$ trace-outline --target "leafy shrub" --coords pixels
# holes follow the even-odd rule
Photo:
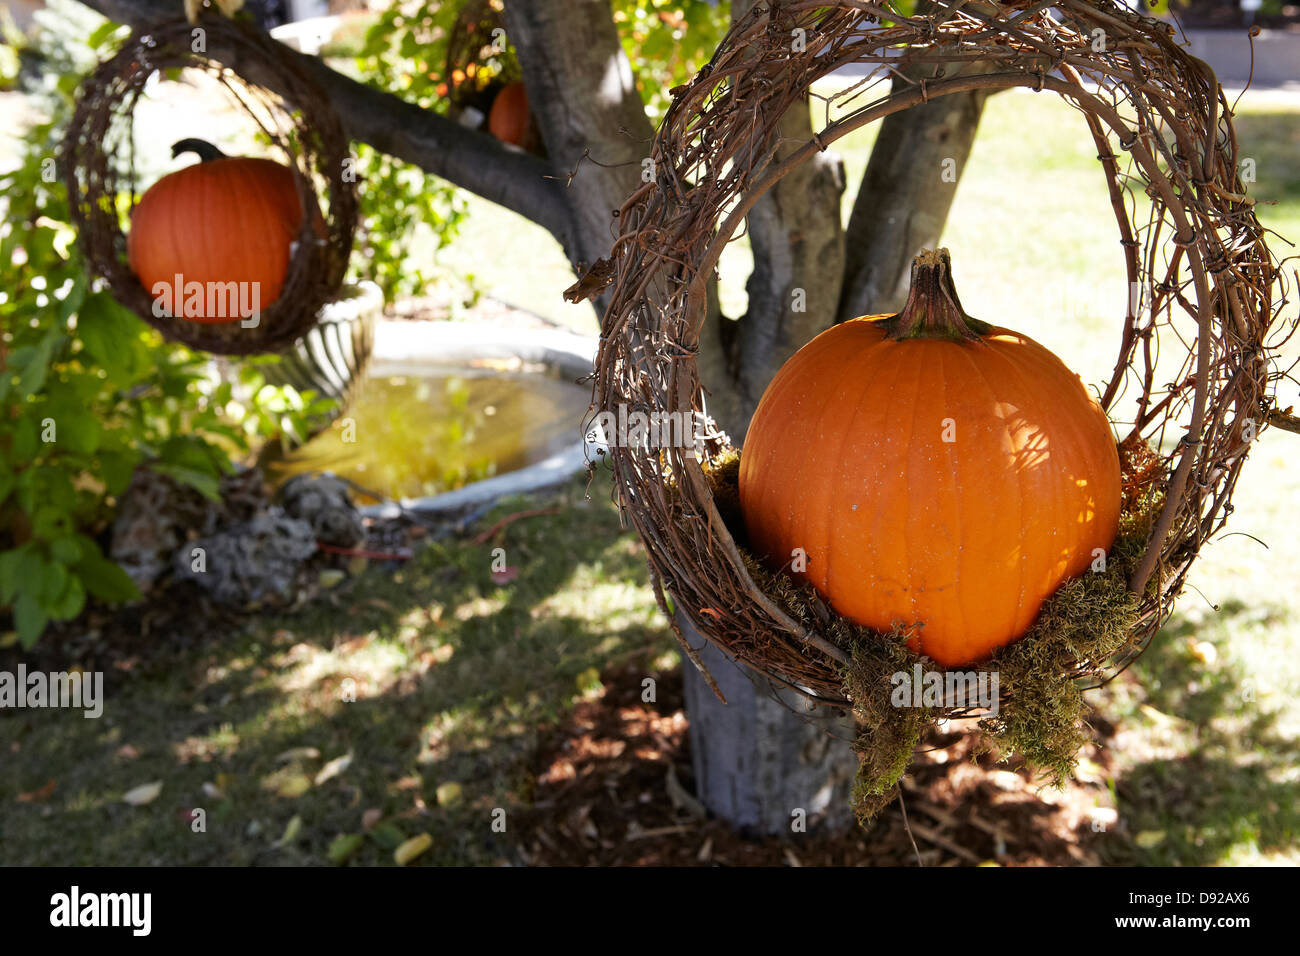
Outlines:
[[[54,169],[60,132],[71,112],[72,98],[83,72],[124,33],[109,22],[87,31],[85,8],[55,0],[43,19],[39,99],[48,120],[30,129],[18,168],[0,175],[5,218],[0,230],[0,608],[9,610],[18,642],[30,648],[52,620],[72,619],[82,611],[88,594],[112,602],[139,596],[127,575],[104,555],[98,540],[108,525],[116,496],[124,491],[135,469],[143,465],[215,498],[219,477],[232,469],[232,456],[249,453],[252,441],[282,435],[300,437],[309,417],[320,413],[322,402],[314,394],[265,385],[255,366],[241,373],[245,400],[234,402],[234,387],[215,376],[204,355],[164,340],[89,278],[75,243],[64,188]]]

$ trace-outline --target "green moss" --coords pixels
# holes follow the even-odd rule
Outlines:
[[[1002,702],[997,713],[978,720],[987,747],[1005,758],[1021,754],[1054,785],[1062,785],[1073,771],[1079,750],[1088,739],[1087,712],[1081,688],[1132,641],[1140,599],[1128,590],[1127,579],[1141,556],[1152,522],[1164,499],[1153,496],[1133,501],[1121,517],[1118,536],[1109,553],[1105,571],[1091,571],[1062,585],[1044,604],[1033,627],[1023,638],[969,669],[997,673]],[[736,489],[740,455],[731,453],[705,466],[721,514],[735,534],[748,570],[757,584],[800,624],[815,629],[850,654],[851,662],[841,673],[845,695],[852,701],[859,732],[854,746],[861,760],[852,798],[860,821],[867,824],[891,799],[925,729],[952,711],[936,706],[897,706],[893,699],[897,685],[892,675],[912,672],[916,664],[933,671],[933,663],[907,646],[905,633],[898,629],[886,635],[833,615],[826,623],[823,602],[810,585],[768,570],[746,551]]]

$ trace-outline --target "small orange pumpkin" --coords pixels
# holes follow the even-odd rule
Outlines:
[[[526,90],[523,82],[516,82],[503,87],[493,100],[488,119],[488,128],[490,133],[501,141],[523,148],[529,137],[531,118]]]
[[[291,169],[270,159],[226,156],[216,147],[198,139],[185,139],[173,145],[173,157],[189,151],[199,154],[201,162],[164,176],[146,191],[133,211],[128,242],[128,264],[144,286],[173,316],[200,323],[234,322],[246,316],[223,305],[216,315],[190,307],[178,307],[180,294],[194,283],[205,290],[235,282],[248,302],[255,290],[258,309],[264,309],[279,297],[290,263],[291,248],[302,221],[302,207]],[[159,282],[168,288],[165,297],[157,295]],[[219,301],[225,302],[221,288],[215,290]]]
[[[744,443],[739,480],[740,501],[752,547],[772,565],[796,568],[843,616],[879,631],[908,627],[910,645],[946,668],[975,662],[1024,635],[1045,600],[1065,581],[1086,571],[1115,540],[1120,509],[1120,472],[1115,440],[1107,417],[1083,384],[1054,354],[1028,337],[966,316],[953,287],[947,250],[923,252],[913,264],[910,297],[897,315],[861,317],[830,328],[801,349],[778,372],[760,401]]]

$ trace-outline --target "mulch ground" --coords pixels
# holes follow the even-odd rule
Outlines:
[[[544,733],[535,764],[534,806],[523,821],[518,849],[522,862],[535,865],[816,866],[1094,865],[1092,813],[1105,804],[1105,749],[1089,748],[1081,778],[1063,790],[1040,789],[1023,766],[976,754],[977,735],[957,729],[932,732],[903,784],[906,818],[897,801],[882,813],[870,831],[857,828],[845,835],[792,834],[784,838],[739,835],[718,819],[702,818],[687,793],[694,792],[688,726],[682,706],[680,671],[657,674],[658,704],[641,703],[643,668],[631,667],[604,674],[604,695],[579,703],[568,718]],[[1113,727],[1097,726],[1099,742],[1109,738]]]

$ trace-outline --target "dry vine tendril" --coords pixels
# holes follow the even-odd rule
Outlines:
[[[1268,423],[1288,420],[1274,408],[1275,353],[1296,328],[1281,318],[1288,288],[1241,180],[1230,105],[1209,68],[1176,44],[1170,27],[1105,0],[1006,5],[939,0],[925,16],[905,17],[884,3],[791,1],[758,5],[732,28],[706,69],[680,89],[649,151],[654,177],[623,204],[614,251],[575,286],[575,298],[608,294],[594,389],[595,412],[707,413],[696,361],[709,285],[721,253],[759,197],[791,169],[855,129],[892,113],[957,91],[1026,88],[1060,95],[1082,114],[1106,177],[1129,287],[1145,292],[1129,301],[1114,369],[1099,395],[1120,435],[1125,510],[1106,573],[1076,578],[1049,600],[1031,634],[993,658],[1002,675],[1003,707],[982,725],[1009,748],[1023,751],[1059,778],[1069,771],[1082,736],[1082,690],[1105,682],[1138,657],[1168,615],[1202,544],[1222,528],[1250,443]],[[748,558],[728,527],[736,452],[715,435],[698,461],[691,449],[608,448],[618,499],[645,542],[657,595],[730,656],[816,702],[853,707],[863,730],[858,809],[867,817],[886,801],[925,723],[940,716],[980,716],[949,701],[931,710],[903,710],[880,703],[890,675],[912,663],[900,639],[857,629],[786,579],[770,575]],[[821,79],[849,63],[872,65],[872,76],[821,101],[825,124],[800,144],[780,140],[779,119]],[[870,82],[923,68],[930,77],[881,94]],[[1165,362],[1158,372],[1154,342],[1164,333]],[[1127,396],[1136,410],[1119,421],[1117,403]]]

